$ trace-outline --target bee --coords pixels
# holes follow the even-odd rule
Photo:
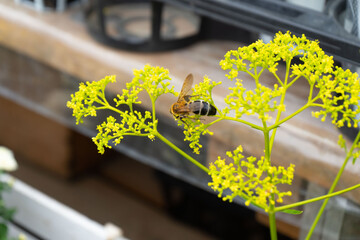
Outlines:
[[[179,118],[182,122],[185,122],[181,119],[189,117],[190,114],[192,114],[204,116],[212,116],[216,114],[216,108],[212,105],[202,100],[198,100],[192,101],[191,99],[197,96],[193,96],[189,95],[188,94],[192,87],[193,81],[193,75],[189,74],[185,79],[178,99],[176,103],[172,104],[171,109],[170,107],[170,112],[175,118]]]

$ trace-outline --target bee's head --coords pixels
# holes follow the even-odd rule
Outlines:
[[[171,105],[170,109],[170,113],[175,116],[176,115],[178,114],[176,114],[174,109],[176,109],[177,105],[177,103],[175,103]]]

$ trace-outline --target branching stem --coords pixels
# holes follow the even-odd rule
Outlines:
[[[346,166],[349,160],[352,156],[354,149],[355,151],[356,146],[360,139],[360,131],[359,131],[348,153],[347,154],[345,159],[333,182],[332,185],[329,190],[327,195],[331,195],[335,189],[340,178],[345,169]],[[316,227],[316,226],[320,219],[322,215],[329,200],[329,198],[326,198],[323,203],[306,237],[306,239],[310,239]],[[354,189],[360,186],[360,185],[355,185],[353,189]]]
[[[181,155],[185,158],[191,162],[195,165],[197,166],[205,172],[208,173],[209,171],[209,169],[197,161],[192,157],[183,151],[175,145],[162,135],[158,132],[157,131],[153,133],[155,137],[159,138],[162,141],[172,148]]]

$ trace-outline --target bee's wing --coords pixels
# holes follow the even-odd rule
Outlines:
[[[188,104],[189,108],[190,111],[194,113],[201,112],[201,110],[203,107],[203,103],[199,101],[193,101],[195,102],[190,102],[192,103]]]
[[[181,102],[183,99],[191,89],[192,88],[193,80],[193,75],[190,73],[185,79],[180,93],[179,95],[178,102]]]
[[[179,114],[186,114],[190,113],[191,110],[189,105],[183,105],[185,106],[181,106],[176,109],[176,113]]]

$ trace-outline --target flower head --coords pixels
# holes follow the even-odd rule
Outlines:
[[[84,117],[91,116],[96,116],[96,112],[98,108],[105,104],[106,104],[105,93],[105,88],[107,84],[116,82],[115,76],[107,76],[99,81],[80,83],[79,89],[75,94],[71,94],[71,100],[67,102],[67,107],[73,109],[73,116],[76,117],[76,123],[82,123]]]
[[[335,126],[340,127],[346,126],[351,127],[357,127],[359,119],[357,117],[360,113],[360,108],[352,107],[359,104],[360,98],[360,82],[357,73],[334,66],[334,61],[332,56],[328,56],[320,47],[318,41],[313,41],[308,39],[303,35],[299,37],[291,34],[290,32],[282,33],[277,33],[272,41],[266,44],[261,41],[256,42],[247,46],[226,53],[224,59],[220,62],[220,66],[225,70],[229,70],[227,77],[231,80],[235,80],[235,86],[230,88],[231,92],[226,99],[227,107],[224,112],[234,111],[237,118],[239,118],[243,115],[257,115],[263,122],[271,119],[271,112],[282,112],[286,109],[285,100],[285,96],[286,90],[292,86],[299,79],[307,81],[309,86],[309,93],[307,107],[315,106],[320,108],[313,112],[313,116],[318,117],[324,122],[327,116],[332,117],[332,122]],[[255,80],[255,89],[244,88],[242,80],[238,78],[240,72],[245,72]],[[267,83],[267,79],[261,78],[262,74],[266,70],[272,74],[278,83],[271,84]],[[286,67],[285,76],[278,75],[278,66],[279,62],[283,62]],[[294,57],[301,61],[293,61]]]
[[[162,95],[168,93],[174,93],[173,87],[169,87],[170,83],[170,79],[168,75],[168,70],[160,67],[153,67],[147,64],[144,69],[138,70],[134,70],[134,78],[126,84],[126,88],[113,99],[115,103],[115,107],[111,106],[105,96],[105,89],[108,83],[116,83],[115,76],[108,76],[98,81],[83,83],[80,84],[79,91],[71,95],[72,100],[67,103],[68,107],[73,109],[73,114],[76,118],[78,123],[83,121],[83,117],[92,116],[96,116],[97,110],[109,109],[118,114],[110,116],[101,124],[97,126],[98,134],[93,139],[100,153],[104,153],[105,148],[111,148],[111,145],[118,145],[126,135],[143,136],[147,136],[150,140],[154,140],[158,121],[155,115],[155,110],[142,112],[135,109],[135,105],[141,104],[139,97],[139,93],[143,91],[147,92],[153,107],[157,98]]]
[[[291,196],[291,192],[281,192],[277,187],[278,184],[287,184],[291,185],[294,174],[294,165],[290,164],[288,168],[272,166],[262,157],[259,159],[251,156],[246,158],[242,155],[243,150],[241,145],[232,152],[227,152],[227,156],[233,160],[233,162],[227,163],[227,161],[219,157],[215,162],[210,164],[209,173],[213,181],[208,184],[214,190],[219,192],[219,196],[226,200],[232,201],[237,196],[243,197],[246,201],[246,205],[253,204],[267,210],[270,201],[273,201],[271,195],[275,195],[277,202],[281,203],[284,196]],[[229,190],[230,194],[226,194]]]

